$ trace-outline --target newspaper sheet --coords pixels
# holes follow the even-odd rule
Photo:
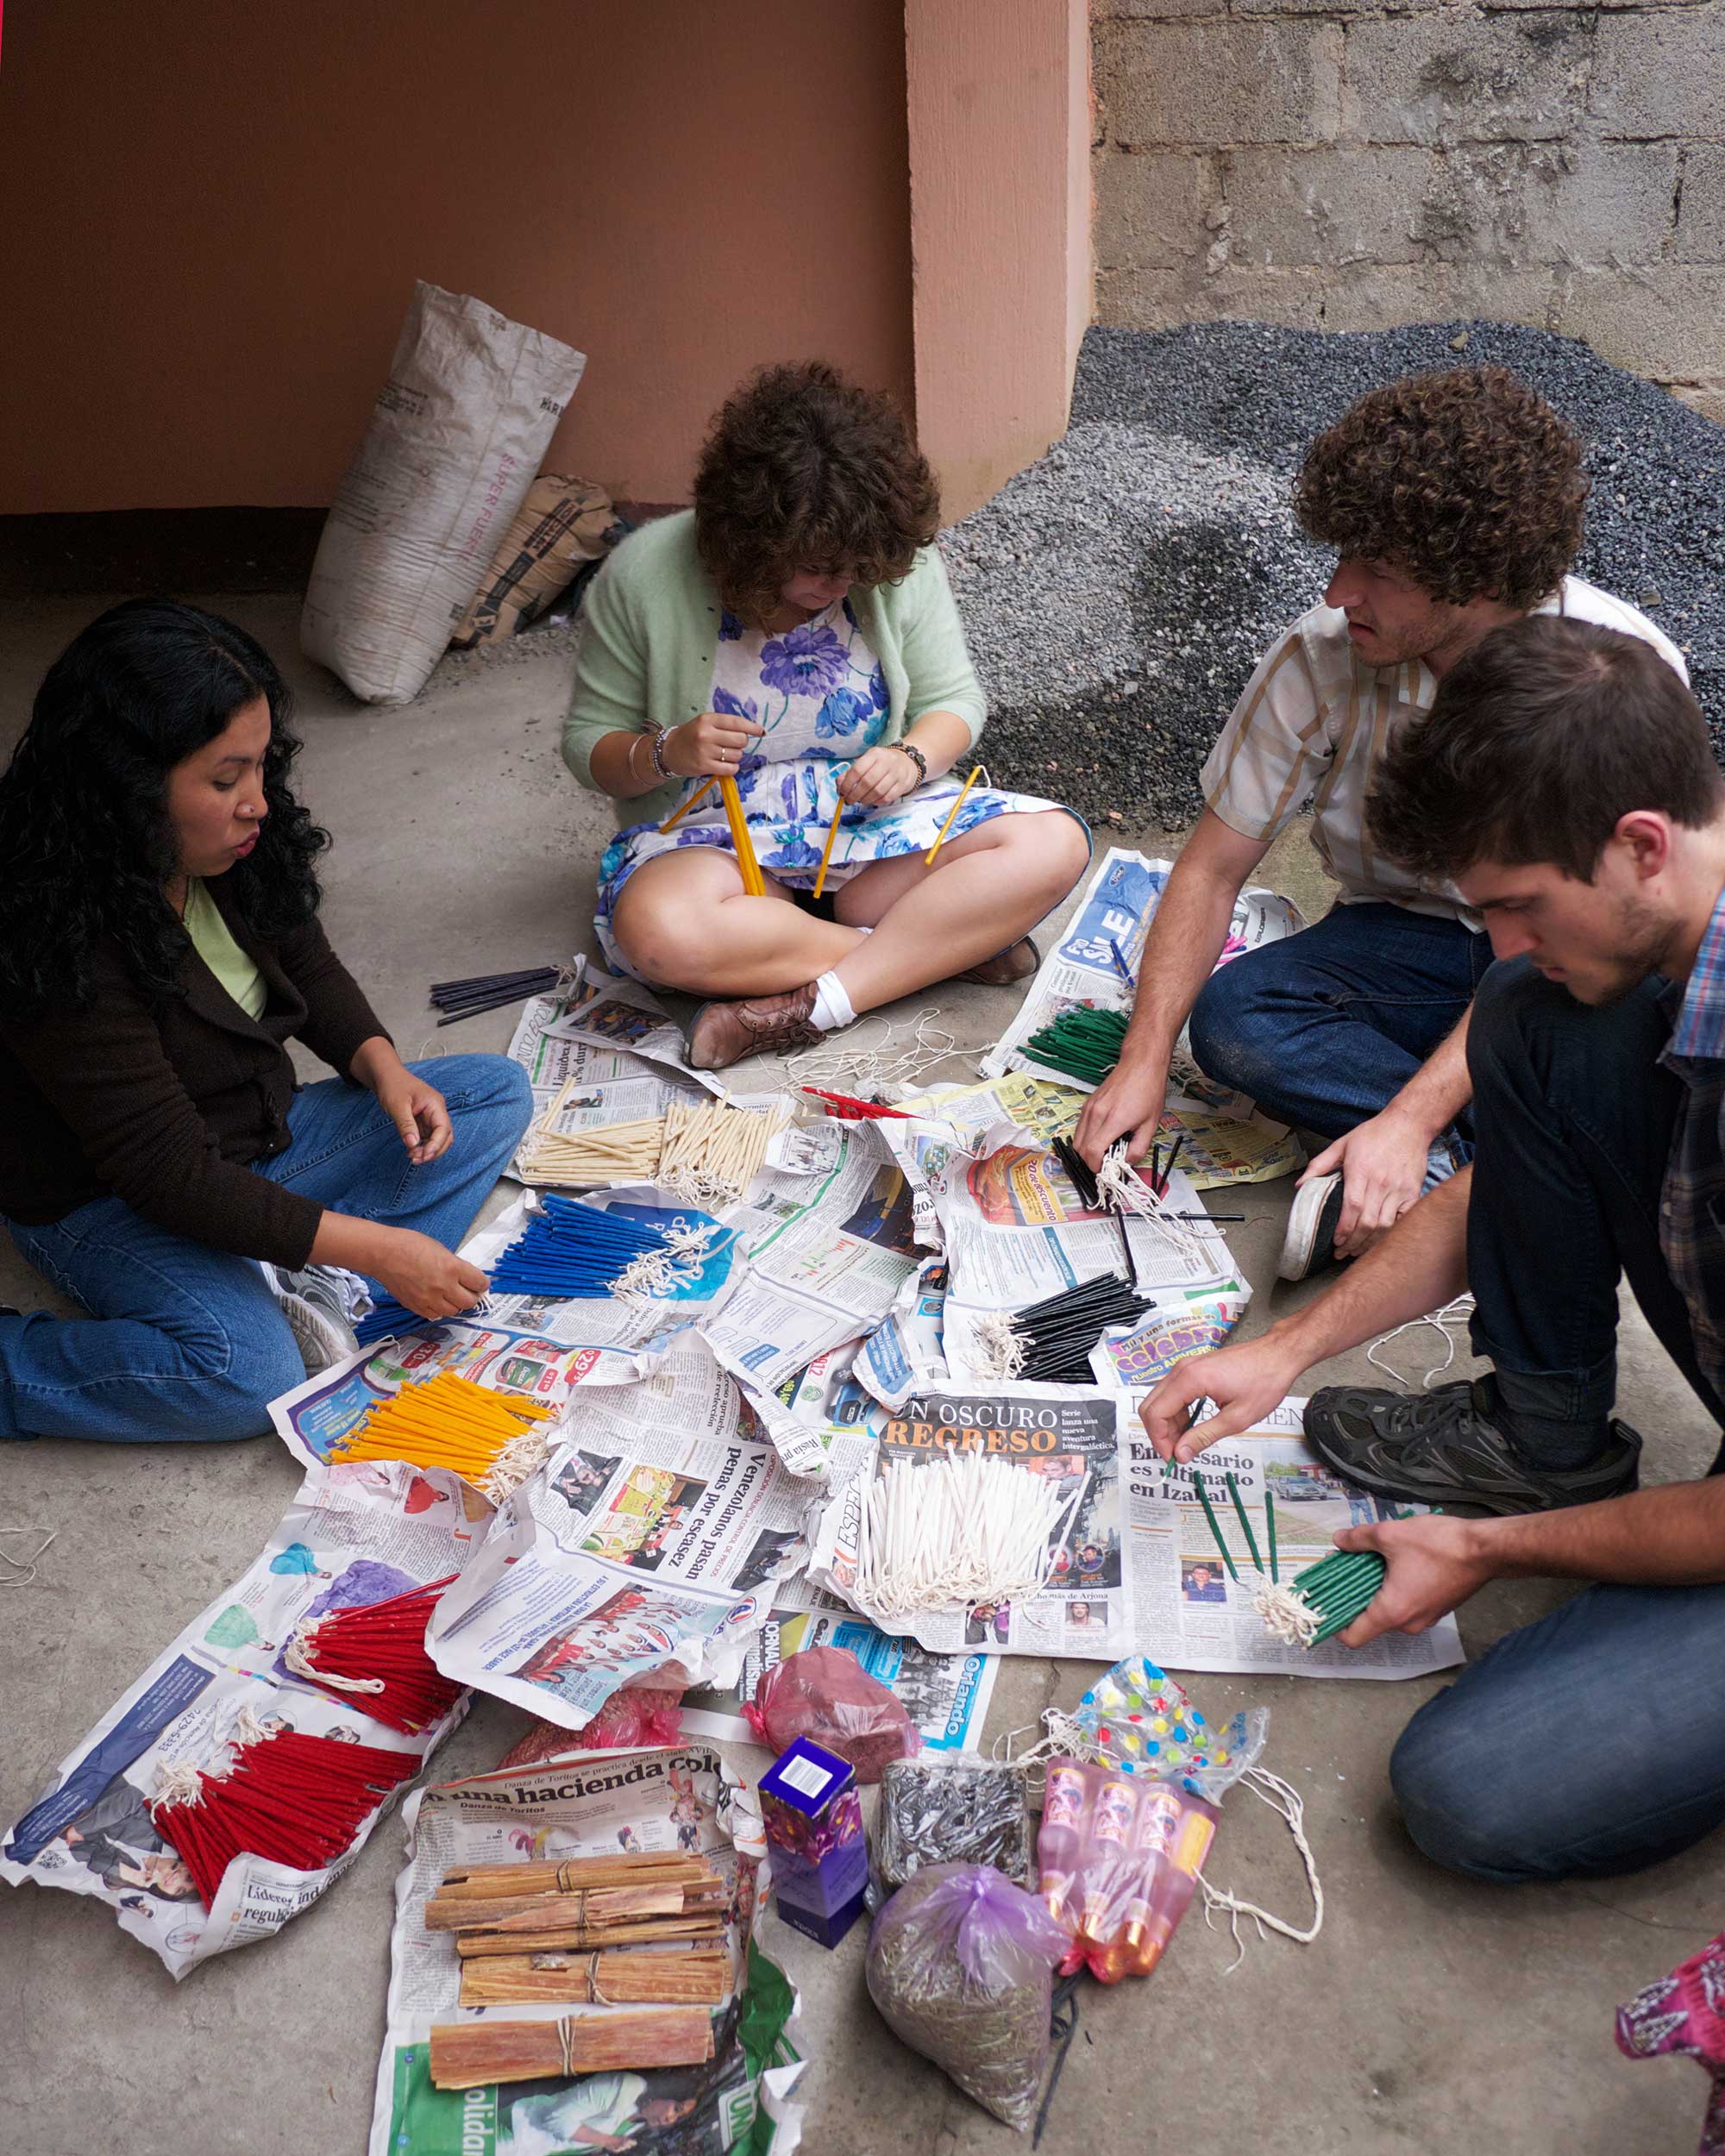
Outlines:
[[[598,2148],[709,2156],[744,2148],[762,2156],[793,2156],[800,2137],[800,2113],[792,2098],[801,2065],[788,2030],[798,2008],[792,1985],[752,1937],[765,1896],[764,1845],[754,1794],[715,1745],[696,1742],[657,1750],[582,1752],[424,1789],[407,1805],[408,1860],[397,1882],[385,2040],[378,2072],[368,2156],[549,2156],[549,2152]],[[424,1908],[447,1870],[457,1865],[615,1853],[618,1851],[700,1852],[731,1884],[727,1943],[734,1968],[731,1998],[715,2012],[714,2059],[707,2066],[535,2079],[455,2091],[432,2086],[428,2043],[433,2026],[474,2021],[488,2010],[460,2006],[460,1962],[452,1933],[425,1931]],[[615,2013],[609,2006],[511,2006],[508,2017],[521,2020]]]
[[[97,1896],[115,1911],[121,1927],[154,1951],[177,1979],[212,1955],[270,1936],[314,1901],[348,1868],[388,1803],[365,1821],[349,1851],[329,1869],[306,1874],[252,1855],[234,1860],[207,1914],[188,1870],[155,1827],[149,1808],[165,1768],[183,1764],[219,1768],[242,1710],[249,1710],[267,1733],[285,1727],[425,1758],[466,1711],[465,1697],[431,1729],[411,1738],[372,1720],[355,1698],[337,1699],[293,1676],[283,1658],[298,1622],[405,1592],[460,1571],[478,1537],[452,1476],[373,1464],[310,1475],[254,1564],[187,1626],[59,1766],[51,1788],[9,1830],[0,1848],[0,1876]]]
[[[545,1029],[551,1037],[603,1050],[624,1050],[713,1094],[724,1095],[731,1090],[722,1074],[694,1070],[688,1065],[685,1038],[651,991],[635,980],[605,975],[589,965],[585,984],[594,992],[571,1005]]]
[[[627,1681],[731,1682],[772,1598],[768,1583],[800,1564],[809,1487],[787,1470],[696,1332],[668,1344],[643,1381],[583,1389],[568,1401],[546,1465],[499,1507],[481,1549],[438,1606],[428,1633],[428,1651],[448,1677],[488,1690],[549,1720],[579,1728]],[[850,1432],[847,1470],[868,1441]]]
[[[824,1149],[821,1173],[794,1188],[783,1182],[725,1218],[736,1230],[748,1270],[723,1305],[699,1326],[717,1357],[744,1388],[776,1443],[800,1473],[824,1474],[826,1463],[798,1442],[796,1419],[770,1398],[780,1386],[830,1349],[874,1330],[919,1265],[912,1182],[875,1124],[822,1121],[804,1134]]]
[[[271,1404],[272,1420],[290,1451],[308,1466],[321,1467],[330,1460],[339,1443],[381,1401],[405,1385],[446,1371],[504,1395],[521,1395],[560,1409],[582,1382],[624,1382],[633,1369],[630,1357],[599,1342],[583,1343],[516,1329],[489,1317],[433,1324],[378,1342],[342,1363],[309,1378]],[[485,1502],[472,1492],[476,1506]]]
[[[1078,1006],[1122,1012],[1131,1009],[1145,937],[1173,863],[1113,847],[1098,864],[1077,912],[1061,940],[1044,961],[1012,1023],[980,1067],[986,1077],[1019,1069],[1038,1077],[1058,1076],[1062,1084],[1088,1093],[1095,1088],[1063,1074],[1052,1074],[1024,1050],[1028,1038],[1066,1010]],[[1220,963],[1301,928],[1304,919],[1291,901],[1266,889],[1252,887],[1240,893]]]
[[[934,1651],[1026,1652],[1099,1661],[1137,1652],[1170,1670],[1388,1679],[1433,1673],[1464,1659],[1453,1616],[1420,1637],[1392,1634],[1358,1651],[1331,1643],[1308,1651],[1285,1646],[1266,1630],[1253,1605],[1260,1576],[1225,1493],[1224,1475],[1233,1471],[1261,1557],[1269,1561],[1264,1491],[1274,1492],[1279,1576],[1284,1581],[1327,1552],[1338,1528],[1424,1509],[1383,1503],[1339,1482],[1322,1467],[1301,1435],[1303,1401],[1290,1397],[1252,1431],[1208,1450],[1198,1461],[1239,1577],[1227,1574],[1187,1469],[1164,1475],[1135,1412],[1147,1395],[1019,1385],[988,1395],[948,1390],[917,1395],[885,1424],[864,1469],[825,1507],[812,1530],[809,1579],[849,1602],[882,1630],[908,1633]],[[868,1486],[897,1457],[923,1465],[947,1449],[978,1450],[1032,1463],[1037,1471],[1087,1477],[1076,1516],[1057,1532],[1045,1594],[1022,1607],[924,1613],[900,1625],[869,1613],[855,1597],[857,1520]]]
[[[1132,1644],[1123,1571],[1123,1531],[1120,1486],[1122,1415],[1131,1416],[1127,1396],[1097,1389],[1021,1385],[985,1392],[952,1389],[914,1395],[885,1422],[863,1469],[823,1511],[814,1529],[809,1576],[814,1584],[837,1593],[881,1631],[909,1635],[934,1653],[1019,1653],[1112,1661],[1129,1651]],[[1053,1480],[1068,1500],[1050,1536],[1051,1567],[1044,1591],[1030,1601],[925,1612],[898,1622],[869,1609],[856,1595],[856,1539],[862,1502],[872,1482],[900,1460],[921,1470],[950,1451],[977,1451]]]
[[[1191,1220],[1147,1219],[1088,1208],[1056,1155],[1005,1125],[982,1135],[971,1155],[922,1138],[932,1125],[895,1125],[932,1200],[950,1272],[943,1316],[943,1347],[952,1377],[977,1383],[996,1369],[978,1339],[977,1325],[992,1313],[1019,1311],[1091,1279],[1111,1274],[1132,1283],[1142,1297],[1164,1301],[1222,1291],[1242,1309],[1250,1297],[1220,1229],[1208,1225],[1192,1185],[1179,1169],[1168,1180],[1167,1213],[1192,1215]]]
[[[1233,1474],[1261,1559],[1268,1566],[1270,1546],[1264,1495],[1274,1495],[1278,1575],[1283,1582],[1329,1552],[1338,1529],[1423,1512],[1426,1507],[1390,1504],[1352,1489],[1326,1470],[1301,1434],[1304,1399],[1290,1397],[1252,1431],[1208,1447],[1196,1461],[1239,1578],[1231,1576],[1210,1531],[1188,1468],[1165,1474],[1135,1416],[1131,1419],[1125,1476],[1136,1648],[1163,1666],[1179,1670],[1385,1679],[1424,1675],[1460,1664],[1465,1659],[1453,1614],[1423,1635],[1389,1634],[1363,1650],[1347,1649],[1333,1640],[1308,1651],[1290,1646],[1268,1633],[1252,1604],[1261,1577],[1226,1491],[1225,1475]]]
[[[760,1745],[743,1713],[743,1701],[753,1701],[760,1677],[787,1657],[808,1648],[831,1646],[850,1651],[867,1672],[896,1695],[931,1752],[955,1752],[978,1748],[1000,1665],[998,1657],[980,1653],[933,1654],[914,1641],[886,1634],[856,1614],[844,1601],[797,1579],[775,1590],[782,1597],[748,1651],[738,1683],[727,1692],[692,1694],[683,1701],[684,1733]]]

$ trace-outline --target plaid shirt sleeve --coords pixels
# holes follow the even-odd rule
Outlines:
[[[1200,781],[1208,806],[1241,837],[1270,842],[1298,812],[1328,766],[1333,745],[1329,736],[1329,699],[1325,697],[1303,636],[1297,626],[1277,642],[1258,667],[1203,768]]]

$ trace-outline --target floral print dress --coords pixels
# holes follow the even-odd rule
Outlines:
[[[710,699],[712,710],[756,719],[767,731],[740,760],[736,782],[757,861],[763,871],[790,889],[812,891],[837,799],[837,783],[852,760],[881,742],[887,728],[888,694],[884,673],[862,634],[847,597],[786,633],[750,632],[728,611],[722,613]],[[963,756],[957,768],[885,807],[845,806],[825,883],[830,892],[875,862],[926,849],[938,836],[970,766]],[[612,917],[617,897],[631,874],[646,861],[691,846],[731,849],[729,830],[717,788],[668,835],[650,822],[622,830],[605,850],[600,865],[596,927],[605,962],[614,972],[636,972],[612,936]],[[948,835],[948,842],[1002,814],[1045,812],[1061,805],[979,785],[969,792]],[[685,799],[704,781],[691,779],[681,788]]]

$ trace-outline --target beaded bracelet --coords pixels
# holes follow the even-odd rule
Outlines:
[[[891,745],[909,757],[916,766],[919,775],[917,784],[926,783],[929,775],[926,760],[923,753],[908,741],[900,741]]]

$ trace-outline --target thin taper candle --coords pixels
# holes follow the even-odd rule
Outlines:
[[[932,865],[963,801],[981,774],[982,767],[977,766],[973,768],[956,799],[932,844],[925,855],[925,865]]]

